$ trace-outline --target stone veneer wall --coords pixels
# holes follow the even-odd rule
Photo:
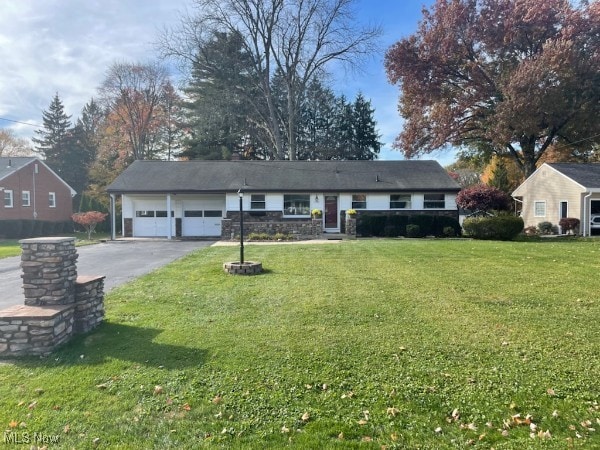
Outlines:
[[[322,226],[322,219],[302,219],[284,218],[281,212],[270,212],[252,213],[244,212],[244,236],[253,233],[266,233],[272,235],[279,233],[292,235],[300,239],[307,239],[321,236],[323,231]],[[227,218],[222,220],[221,233],[221,238],[228,240],[240,234],[239,212],[227,212]]]
[[[20,241],[22,248],[22,263],[25,298],[25,305],[14,306],[0,311],[0,356],[45,355],[67,341],[76,333],[85,333],[96,327],[104,318],[104,276],[77,276],[76,262],[77,256],[73,238],[37,238]]]

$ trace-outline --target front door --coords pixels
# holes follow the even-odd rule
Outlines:
[[[325,222],[324,227],[325,231],[335,232],[339,232],[339,225],[338,202],[338,195],[325,195]]]

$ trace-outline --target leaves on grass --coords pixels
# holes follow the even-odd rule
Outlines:
[[[301,419],[303,422],[307,422],[310,418],[310,416],[309,412],[305,412],[302,416]]]
[[[9,422],[9,428],[16,428],[18,426],[18,422],[14,420],[13,420]]]

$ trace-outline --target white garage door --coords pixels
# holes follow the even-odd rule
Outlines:
[[[221,236],[221,228],[222,210],[196,209],[190,209],[188,210],[184,210],[182,225],[182,236]]]
[[[139,237],[155,237],[159,236],[163,237],[168,235],[168,227],[167,210],[136,210],[134,222],[134,236]],[[175,230],[174,211],[171,211],[172,223],[172,234]]]

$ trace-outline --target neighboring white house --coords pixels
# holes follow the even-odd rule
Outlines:
[[[600,164],[562,163],[544,163],[512,193],[513,198],[522,203],[522,216],[525,226],[536,226],[542,222],[549,222],[558,226],[561,218],[571,217],[580,219],[580,233],[586,237],[594,233],[597,227],[600,232]],[[594,224],[595,219],[598,223]]]
[[[359,214],[367,212],[391,213],[408,215],[419,214],[445,215],[459,219],[455,200],[460,187],[436,161],[200,161],[134,161],[107,189],[114,204],[118,195],[122,196],[122,236],[141,237],[229,237],[228,221],[239,219],[241,192],[245,220],[263,228],[267,233],[283,229],[295,233],[312,223],[311,210],[322,210],[321,228],[324,232],[337,233],[344,231],[345,210],[355,209]]]

